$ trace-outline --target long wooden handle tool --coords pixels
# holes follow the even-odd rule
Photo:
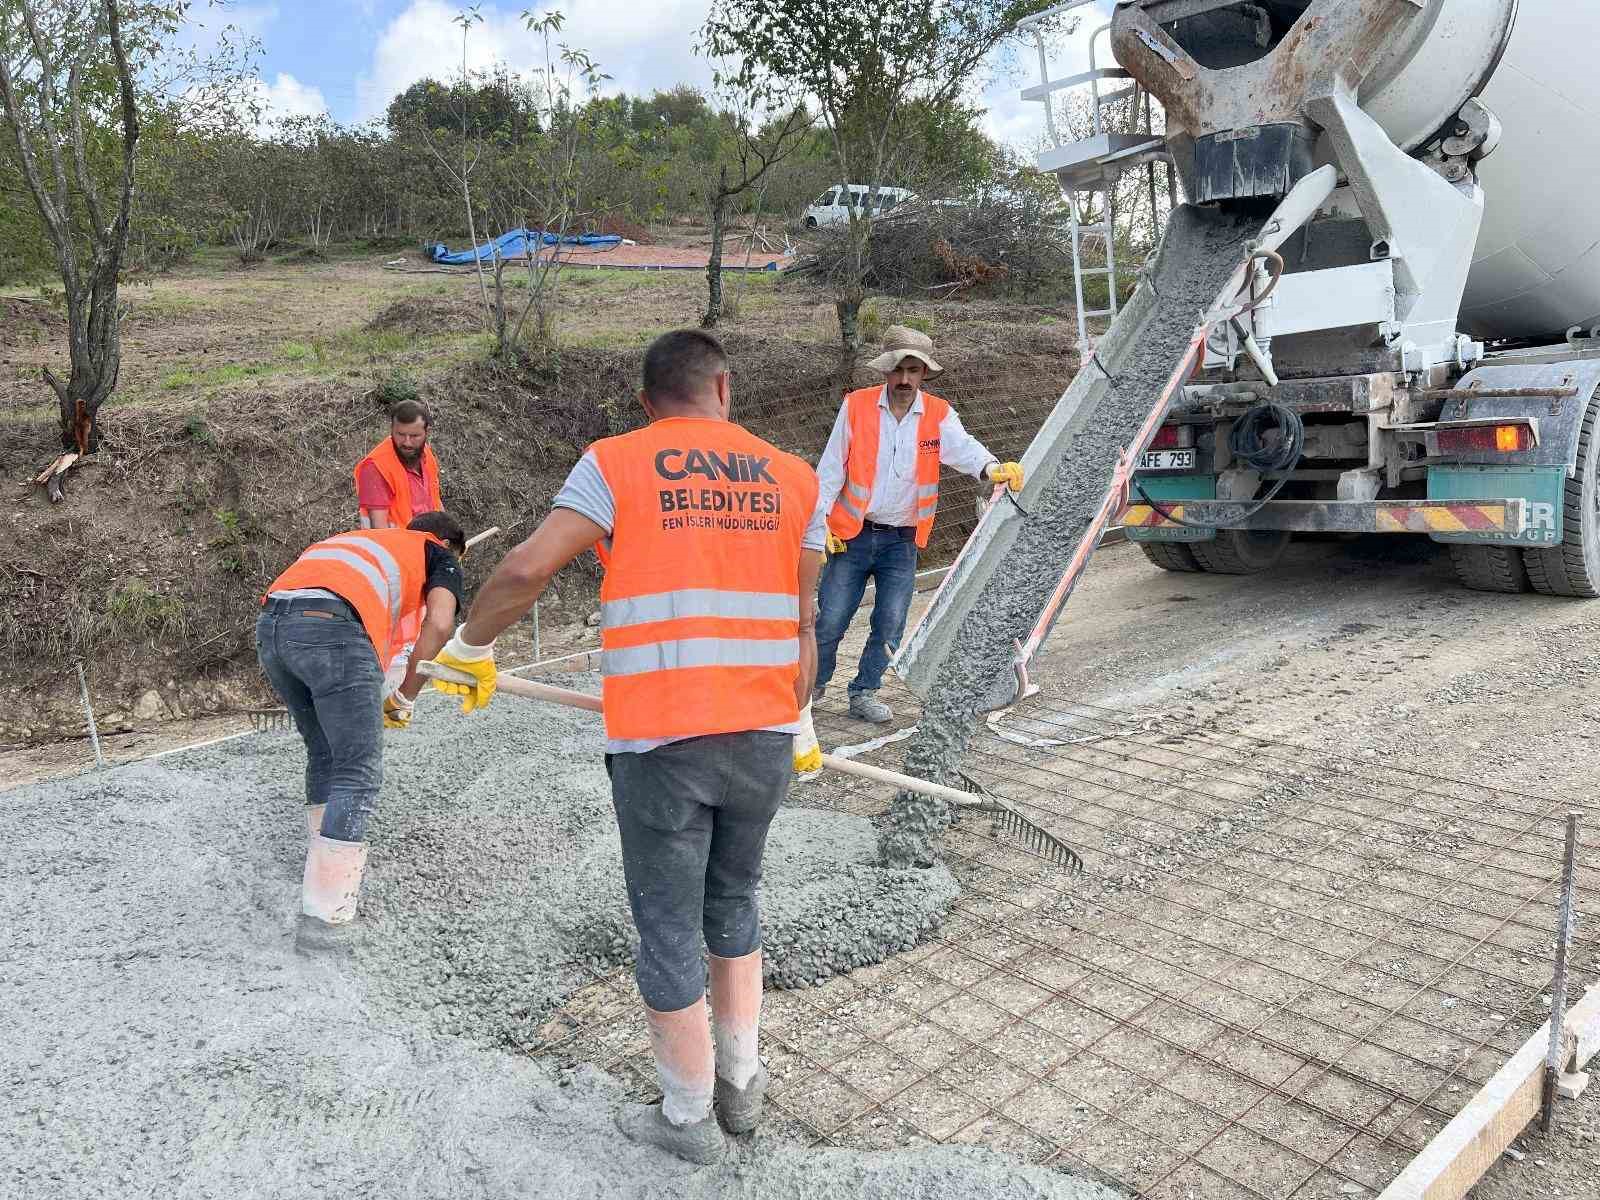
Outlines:
[[[484,541],[496,535],[501,531],[499,526],[492,526],[467,539],[464,547],[469,550]]]
[[[825,767],[844,774],[891,785],[900,789],[943,800],[957,806],[982,810],[998,815],[1002,825],[1027,843],[1032,850],[1051,861],[1076,873],[1083,869],[1082,861],[1071,848],[1027,818],[1008,802],[992,795],[969,792],[920,779],[909,775],[824,753],[821,759]],[[590,694],[540,683],[501,673],[497,680],[497,690],[512,695],[594,712],[602,712],[602,698]],[[475,683],[473,676],[429,661],[417,663],[417,672],[427,678],[467,684]]]

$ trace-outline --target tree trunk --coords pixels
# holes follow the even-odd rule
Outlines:
[[[851,356],[860,348],[860,338],[858,321],[859,311],[863,302],[863,294],[860,289],[847,287],[836,296],[835,307],[840,330],[841,348]]]
[[[722,315],[723,306],[722,267],[724,236],[728,195],[726,190],[727,180],[727,170],[724,164],[720,169],[717,189],[714,193],[710,211],[711,223],[711,242],[706,273],[708,288],[708,305],[701,322],[702,328],[715,328]]]

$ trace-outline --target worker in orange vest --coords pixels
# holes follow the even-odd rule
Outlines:
[[[438,462],[428,441],[432,413],[420,400],[408,399],[395,404],[391,410],[390,434],[367,454],[353,470],[362,528],[407,528],[416,515],[443,510]],[[388,679],[391,689],[402,677],[421,626],[421,612],[401,623],[395,630]]]
[[[472,709],[488,702],[495,689],[494,638],[528,611],[557,572],[588,547],[597,546],[606,569],[601,591],[603,705],[607,754],[629,900],[640,940],[636,969],[663,1096],[661,1105],[632,1106],[618,1118],[625,1135],[698,1163],[716,1162],[727,1149],[716,1115],[731,1133],[755,1128],[767,1083],[756,1049],[763,978],[757,891],[768,824],[788,793],[815,666],[812,602],[825,537],[811,468],[731,422],[727,355],[714,337],[698,330],[663,334],[647,349],[639,398],[650,424],[633,432],[594,443],[573,469],[542,526],[502,562],[437,662],[473,674],[473,685],[435,683]],[[710,1019],[707,1010],[701,934],[709,951]],[[812,736],[798,766],[821,766]]]
[[[915,586],[918,551],[926,547],[935,521],[941,465],[1020,491],[1024,476],[1020,463],[999,461],[965,429],[951,404],[921,387],[943,371],[932,356],[933,340],[919,331],[896,325],[885,330],[882,353],[866,364],[886,377],[884,384],[847,393],[818,466],[820,512],[827,516],[829,558],[821,583],[817,634],[819,662],[813,703],[820,701],[835,669],[838,645],[856,613],[869,580],[876,585],[869,634],[855,678],[849,685],[849,714],[877,724],[892,721],[892,709],[877,696],[885,669],[903,634]]]
[[[309,841],[304,870],[299,945],[307,948],[341,944],[337,932],[354,918],[367,852],[364,835],[382,784],[382,728],[406,728],[424,679],[408,668],[398,688],[386,690],[384,673],[392,654],[394,627],[428,609],[416,646],[426,659],[449,640],[463,596],[460,557],[466,549],[462,527],[442,511],[416,516],[406,529],[354,530],[314,543],[267,588],[256,628],[259,662],[292,717],[307,748],[306,807]]]
[[[427,406],[419,400],[404,400],[392,407],[390,433],[355,466],[354,477],[362,525],[371,528],[407,528],[414,516],[443,509],[437,460],[428,440],[432,416]]]

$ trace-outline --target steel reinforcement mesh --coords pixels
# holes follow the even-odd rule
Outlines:
[[[808,1144],[882,1149],[926,1142],[976,1143],[1098,1178],[1151,1198],[1339,1198],[1380,1191],[1547,1018],[1565,813],[1583,812],[1577,910],[1600,912],[1600,809],[1570,798],[1535,796],[1417,771],[1406,764],[1272,742],[1211,726],[1036,697],[990,720],[964,765],[970,777],[1079,850],[1086,872],[1074,878],[1013,844],[986,813],[968,811],[946,836],[945,858],[963,890],[937,937],[909,952],[809,990],[767,993],[761,1041],[772,1077],[766,1132]],[[601,977],[547,1024],[539,1050],[604,1067],[644,1100],[659,1093],[630,974]],[[796,789],[791,802],[878,815],[892,790],[830,773]],[[1569,999],[1600,979],[1600,943],[1594,924],[1579,920]],[[883,734],[826,705],[818,720],[824,744],[844,747]],[[862,760],[899,766],[894,742],[860,752]],[[890,698],[914,721],[915,699],[903,691]]]

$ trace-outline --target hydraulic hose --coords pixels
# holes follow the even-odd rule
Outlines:
[[[1260,473],[1285,472],[1266,493],[1242,512],[1238,521],[1246,521],[1276,497],[1288,481],[1288,472],[1298,464],[1303,455],[1305,439],[1304,423],[1299,414],[1279,404],[1268,402],[1253,407],[1234,423],[1229,439],[1229,447],[1235,460]],[[1204,527],[1177,517],[1150,497],[1136,476],[1133,485],[1140,498],[1165,520],[1181,526]],[[1274,431],[1279,435],[1269,441]]]

